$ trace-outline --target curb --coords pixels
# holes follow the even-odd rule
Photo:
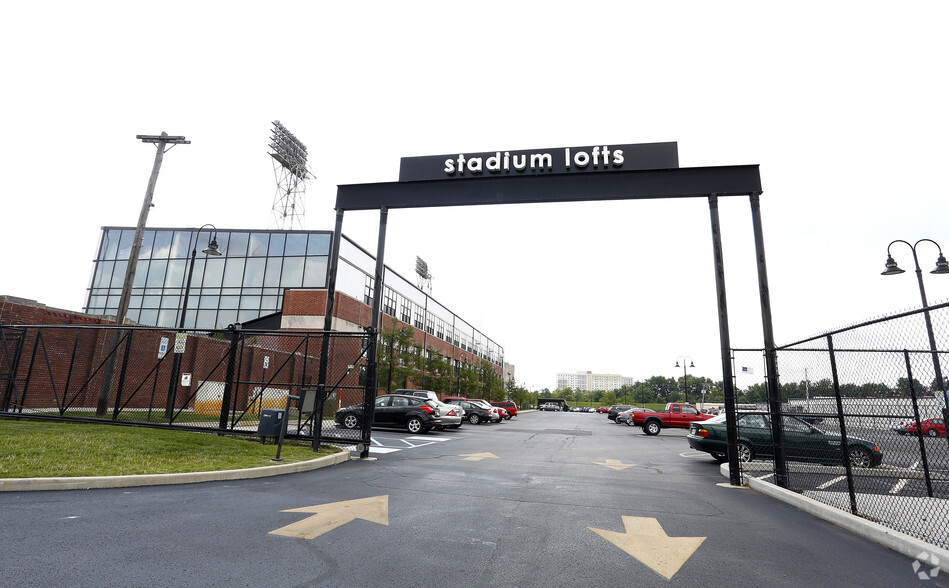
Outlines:
[[[254,468],[203,472],[114,476],[64,477],[38,478],[14,478],[0,479],[0,492],[5,491],[74,490],[199,483],[200,482],[259,478],[308,471],[339,464],[351,459],[350,452],[344,450],[335,454],[307,461]]]
[[[856,535],[874,542],[911,558],[917,559],[928,554],[932,563],[928,564],[938,568],[943,572],[949,572],[949,551],[914,537],[817,501],[808,497],[743,474],[742,479],[751,489],[786,503],[847,530]],[[719,471],[729,479],[728,464],[723,462]],[[938,558],[937,563],[932,558]]]

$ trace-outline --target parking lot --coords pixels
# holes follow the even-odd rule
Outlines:
[[[184,585],[377,586],[455,586],[694,585],[747,583],[781,586],[846,585],[911,585],[918,581],[913,560],[748,488],[730,487],[712,458],[688,451],[684,431],[667,431],[650,438],[637,429],[614,424],[598,413],[525,412],[509,422],[415,435],[394,429],[374,431],[370,460],[355,460],[322,470],[263,479],[127,489],[0,494],[0,529],[8,540],[4,574],[8,585],[153,585],[155,581]],[[926,585],[941,585],[939,575]]]

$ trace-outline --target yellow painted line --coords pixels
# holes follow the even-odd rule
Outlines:
[[[312,539],[319,536],[356,519],[361,519],[381,524],[388,525],[388,495],[372,497],[285,510],[280,512],[290,512],[317,513],[312,516],[268,533],[272,534],[297,538]]]
[[[669,537],[655,518],[622,516],[625,532],[621,533],[588,527],[592,530],[667,579],[671,579],[696,551],[707,537]]]
[[[637,464],[625,464],[618,460],[610,459],[606,459],[605,462],[593,462],[598,465],[602,465],[618,471],[621,471],[627,468],[635,466]]]

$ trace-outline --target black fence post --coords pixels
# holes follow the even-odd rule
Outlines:
[[[841,447],[842,459],[847,479],[851,513],[857,516],[858,512],[856,500],[854,480],[853,475],[852,468],[849,457],[849,444],[848,440],[840,390],[837,366],[832,336],[828,334],[827,339],[828,354],[831,364],[832,380],[834,393],[836,401],[841,438]]]
[[[127,373],[127,369],[129,358],[131,354],[131,347],[134,331],[128,330],[127,334],[123,360],[117,389],[113,415],[112,420],[117,420],[120,411],[123,389]]]
[[[904,349],[904,359],[906,367],[914,416],[914,420],[916,424],[917,437],[919,444],[922,464],[929,498],[934,496],[925,442],[922,435],[922,428],[912,371],[908,350]]]
[[[241,323],[235,323],[228,326],[228,330],[231,331],[231,340],[228,355],[224,389],[222,395],[221,410],[219,422],[219,429],[225,429],[227,428],[230,415],[235,375],[236,357],[238,344],[242,337],[241,328]],[[288,418],[286,414],[284,419]],[[261,399],[261,407],[263,406]]]

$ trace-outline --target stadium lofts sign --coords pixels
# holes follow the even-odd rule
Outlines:
[[[639,170],[678,169],[677,142],[612,145],[509,151],[500,151],[401,158],[400,181],[444,180],[467,178],[527,176]]]

